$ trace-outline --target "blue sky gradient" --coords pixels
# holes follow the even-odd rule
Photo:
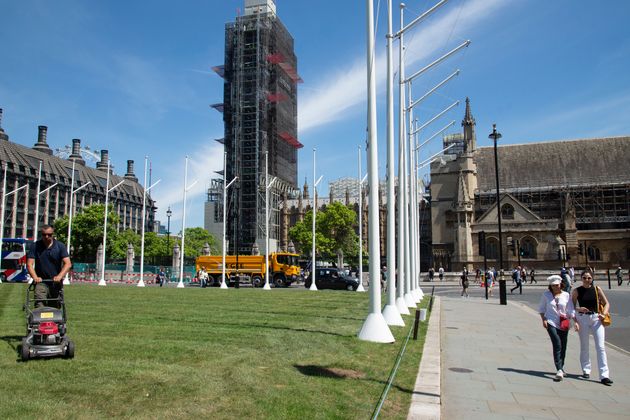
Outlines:
[[[212,139],[223,137],[222,116],[208,105],[223,100],[223,81],[211,71],[211,66],[223,63],[225,22],[233,21],[243,0],[186,0],[181,2],[117,0],[103,2],[27,0],[16,1],[0,0],[0,107],[4,108],[3,127],[13,141],[32,147],[37,138],[37,125],[48,125],[48,143],[54,148],[70,144],[73,137],[94,149],[108,149],[117,173],[124,174],[127,159],[135,160],[136,174],[141,181],[145,154],[151,158],[153,181],[161,179],[153,194],[159,208],[157,217],[164,222],[167,206],[172,207],[171,231],[177,231],[181,223],[184,156],[191,156],[189,179],[200,181],[189,194],[187,226],[202,226],[204,194],[214,171],[222,168],[222,147]],[[530,0],[452,0],[406,36],[406,71],[408,76],[467,39],[473,41],[468,48],[416,80],[412,89],[416,99],[458,68],[462,73],[415,109],[421,124],[458,99],[462,104],[421,133],[425,138],[454,119],[458,122],[449,132],[459,132],[464,110],[463,101],[468,95],[477,124],[478,146],[490,145],[487,136],[495,121],[507,144],[630,134],[630,25],[630,2],[622,0],[595,2],[564,0],[545,2]],[[348,176],[356,177],[356,146],[365,142],[366,124],[365,1],[342,0],[277,0],[277,14],[294,37],[299,73],[305,82],[299,86],[299,140],[306,146],[299,153],[298,183],[312,182],[312,148],[317,147],[317,173],[323,175],[324,194],[329,181]],[[381,176],[385,171],[385,64],[386,0],[374,1],[377,19],[376,50],[379,162]],[[406,24],[438,1],[406,1]],[[421,153],[423,159],[440,150],[440,141],[435,139]],[[394,4],[394,29],[398,30],[398,4]]]

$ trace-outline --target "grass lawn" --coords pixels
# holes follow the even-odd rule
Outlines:
[[[238,290],[145,287],[74,285],[65,288],[68,311],[68,334],[77,347],[74,360],[59,359],[19,361],[17,349],[26,330],[22,307],[26,285],[0,284],[0,419],[27,418],[102,418],[112,417],[165,418],[369,418],[378,401],[396,357],[412,324],[411,316],[406,317],[407,326],[392,328],[397,342],[393,344],[375,344],[358,340],[356,336],[367,314],[369,294],[342,291],[270,290],[242,288]],[[418,369],[427,323],[421,325],[418,342],[411,340],[380,416],[387,419],[406,418]]]

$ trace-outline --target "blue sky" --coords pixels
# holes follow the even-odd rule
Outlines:
[[[189,180],[199,180],[189,194],[187,226],[202,226],[204,193],[214,172],[222,167],[222,147],[212,139],[223,137],[222,117],[208,105],[222,100],[223,82],[210,68],[223,63],[225,23],[233,20],[244,0],[121,1],[89,2],[74,0],[0,0],[0,107],[4,108],[3,127],[13,141],[29,146],[36,142],[38,125],[48,125],[48,143],[54,148],[69,145],[74,137],[94,149],[108,149],[117,174],[125,173],[127,159],[135,160],[136,173],[141,181],[145,154],[151,158],[153,181],[161,179],[153,194],[159,208],[157,218],[165,222],[166,207],[172,207],[171,231],[181,226],[182,196],[185,154],[191,157]],[[458,123],[449,132],[459,132],[464,110],[463,101],[468,95],[477,124],[478,145],[489,145],[488,135],[495,121],[506,143],[630,135],[630,28],[627,23],[630,3],[624,0],[597,2],[569,0],[452,0],[406,36],[406,71],[408,76],[467,39],[473,41],[468,48],[414,81],[413,95],[416,99],[458,68],[462,73],[415,110],[420,123],[429,120],[457,99],[463,103],[420,134],[427,137],[454,119]],[[328,181],[357,174],[357,147],[366,136],[365,1],[342,0],[276,0],[278,15],[294,37],[299,73],[305,82],[299,86],[299,138],[305,147],[299,151],[299,185],[312,181],[312,148],[317,147],[317,172],[324,175],[324,191]],[[379,165],[381,176],[385,170],[385,64],[386,0],[374,0],[377,20],[376,55]],[[408,0],[406,10],[406,24],[437,2]],[[440,150],[440,141],[435,139],[422,152],[422,159]],[[394,29],[398,29],[398,4],[394,5]]]

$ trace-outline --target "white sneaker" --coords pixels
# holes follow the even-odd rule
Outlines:
[[[556,381],[562,381],[564,376],[564,373],[561,369],[557,371],[555,378]]]

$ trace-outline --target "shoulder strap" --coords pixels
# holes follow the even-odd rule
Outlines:
[[[597,310],[599,313],[599,296],[598,291],[599,287],[595,285],[596,300]]]

